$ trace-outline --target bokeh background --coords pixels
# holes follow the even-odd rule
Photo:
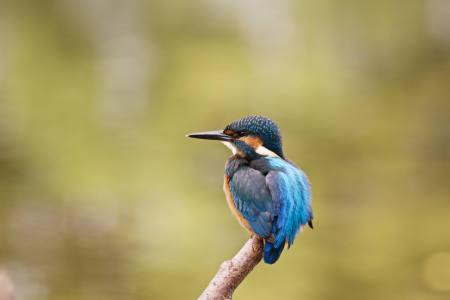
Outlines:
[[[234,299],[450,299],[450,2],[446,0],[388,1],[326,0],[321,1],[267,0],[75,0],[0,1],[0,300],[15,294],[17,299],[157,299],[197,299],[224,261],[233,257],[249,237],[230,212],[222,191],[222,176],[229,149],[217,142],[186,139],[185,134],[224,128],[228,123],[245,116],[259,114],[277,121],[283,130],[285,155],[299,164],[312,180],[315,230],[306,230],[273,267],[260,263],[235,293]]]

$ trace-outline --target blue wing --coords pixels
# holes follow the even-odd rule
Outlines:
[[[268,157],[267,159],[272,170],[268,172],[265,178],[266,182],[271,194],[274,205],[274,210],[272,214],[273,228],[275,235],[274,247],[278,248],[287,241],[289,247],[299,232],[301,228],[313,219],[313,213],[311,207],[311,192],[309,182],[307,176],[292,161]]]
[[[272,233],[273,230],[271,214],[273,211],[273,204],[271,195],[267,185],[265,176],[259,171],[252,168],[247,165],[242,165],[229,179],[229,185],[231,194],[235,205],[240,214],[246,219],[254,233],[264,238],[268,238]]]
[[[311,193],[308,178],[295,163],[287,159],[265,157],[257,160],[247,161],[238,157],[232,156],[227,163],[226,172],[225,172],[232,199],[237,210],[248,223],[253,232],[265,239],[264,256],[264,262],[271,264],[275,263],[280,256],[286,243],[290,246],[302,227],[309,223],[312,228],[313,213],[311,207]]]

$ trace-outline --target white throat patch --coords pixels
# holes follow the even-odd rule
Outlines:
[[[255,152],[262,156],[271,157],[280,158],[277,154],[261,145],[256,149],[255,148]],[[239,152],[240,154],[240,152],[236,147],[235,145],[231,143],[226,141],[222,141],[222,143],[228,147],[232,151],[233,155],[234,155]]]
[[[230,149],[231,149],[231,150],[234,156],[237,152],[237,148],[234,146],[235,145],[231,143],[226,141],[221,141],[222,143]]]
[[[269,157],[273,157],[280,158],[277,154],[261,145],[256,149],[255,148],[255,152],[259,154],[260,155]]]

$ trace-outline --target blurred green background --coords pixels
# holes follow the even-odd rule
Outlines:
[[[234,299],[450,299],[450,2],[446,0],[368,2],[353,0],[293,1],[247,0],[127,0],[44,0],[40,1],[6,0],[0,1],[0,275],[9,283],[0,285],[0,297],[14,286],[20,299],[197,299],[224,261],[233,257],[249,237],[230,212],[222,191],[224,164],[231,151],[218,142],[187,139],[185,134],[222,129],[229,123],[244,116],[260,114],[277,121],[283,131],[284,153],[308,173],[313,187],[314,231],[306,230],[274,266],[259,264],[235,293]]]

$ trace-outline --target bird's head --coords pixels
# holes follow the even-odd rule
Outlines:
[[[228,124],[224,130],[205,132],[186,135],[189,137],[202,139],[217,140],[221,141],[234,152],[233,153],[251,160],[266,156],[271,157],[279,157],[284,159],[282,148],[282,139],[281,132],[277,123],[265,117],[256,115],[243,118]]]

